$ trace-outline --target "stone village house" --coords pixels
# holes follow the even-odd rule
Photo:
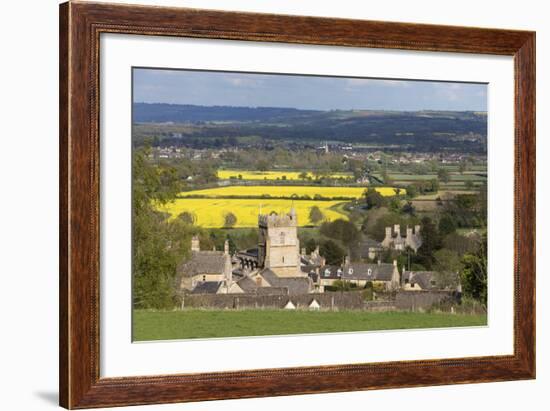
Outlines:
[[[326,286],[333,286],[338,281],[344,281],[355,285],[360,288],[364,288],[368,282],[377,283],[381,284],[386,291],[397,291],[400,287],[400,274],[397,266],[397,262],[394,260],[393,264],[380,262],[371,264],[358,262],[352,264],[347,257],[342,266],[325,266],[321,268],[319,275],[320,292],[323,292]]]
[[[393,225],[393,232],[391,227],[385,227],[385,237],[381,244],[386,249],[394,249],[400,251],[404,250],[408,247],[412,249],[416,253],[422,244],[422,239],[420,235],[420,225],[415,225],[414,229],[407,227],[405,237],[401,236],[400,224]]]

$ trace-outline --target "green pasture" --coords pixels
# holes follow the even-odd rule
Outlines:
[[[275,335],[321,333],[407,329],[476,326],[487,325],[486,315],[436,313],[386,312],[344,311],[266,310],[242,310],[186,309],[179,311],[161,311],[135,310],[133,316],[133,341],[139,341],[202,338],[210,338]]]

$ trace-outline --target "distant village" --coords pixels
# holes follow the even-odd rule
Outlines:
[[[442,164],[450,164],[459,163],[467,158],[485,162],[486,155],[475,155],[452,151],[447,152],[442,150],[435,152],[428,152],[404,151],[403,145],[388,145],[382,146],[346,143],[338,142],[326,142],[321,145],[316,147],[309,147],[321,153],[338,153],[347,158],[364,161],[382,161],[389,153],[397,154],[390,162],[390,164],[419,164],[429,161],[436,161]],[[156,146],[150,156],[162,159],[180,159],[185,158],[193,160],[199,160],[209,158],[216,159],[226,153],[235,153],[241,151],[245,151],[252,147],[243,146],[212,149],[204,149],[192,148],[179,145]],[[472,136],[472,141],[478,141],[480,136]]]

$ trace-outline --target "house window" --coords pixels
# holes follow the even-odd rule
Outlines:
[[[431,280],[430,282],[431,286],[435,286],[436,285],[436,281],[435,280]]]
[[[372,269],[369,268],[367,272],[368,276],[371,276],[372,274]]]
[[[353,268],[349,268],[348,272],[350,276],[351,275],[352,275],[354,271]]]
[[[405,284],[409,284],[409,279],[405,279]]]
[[[286,233],[282,232],[280,234],[280,244],[284,244],[285,242],[285,234]]]
[[[284,263],[284,256],[282,256],[282,263]]]

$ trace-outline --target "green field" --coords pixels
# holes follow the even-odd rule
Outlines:
[[[483,326],[487,324],[486,315],[472,315],[437,313],[386,312],[343,311],[337,312],[331,311],[245,310],[207,310],[190,309],[183,311],[157,311],[135,310],[133,318],[133,341],[142,341],[199,338],[209,338],[251,336],[363,331],[422,328],[433,328],[467,326]]]
[[[435,179],[439,179],[438,178],[437,174],[415,174],[393,173],[389,173],[388,176],[392,181],[397,182],[404,182],[427,181]],[[458,173],[450,173],[450,181],[455,182],[466,182],[464,181],[482,182],[487,180],[487,177],[481,172],[476,173],[466,173],[462,174]],[[382,178],[382,174],[374,174],[377,178]]]

